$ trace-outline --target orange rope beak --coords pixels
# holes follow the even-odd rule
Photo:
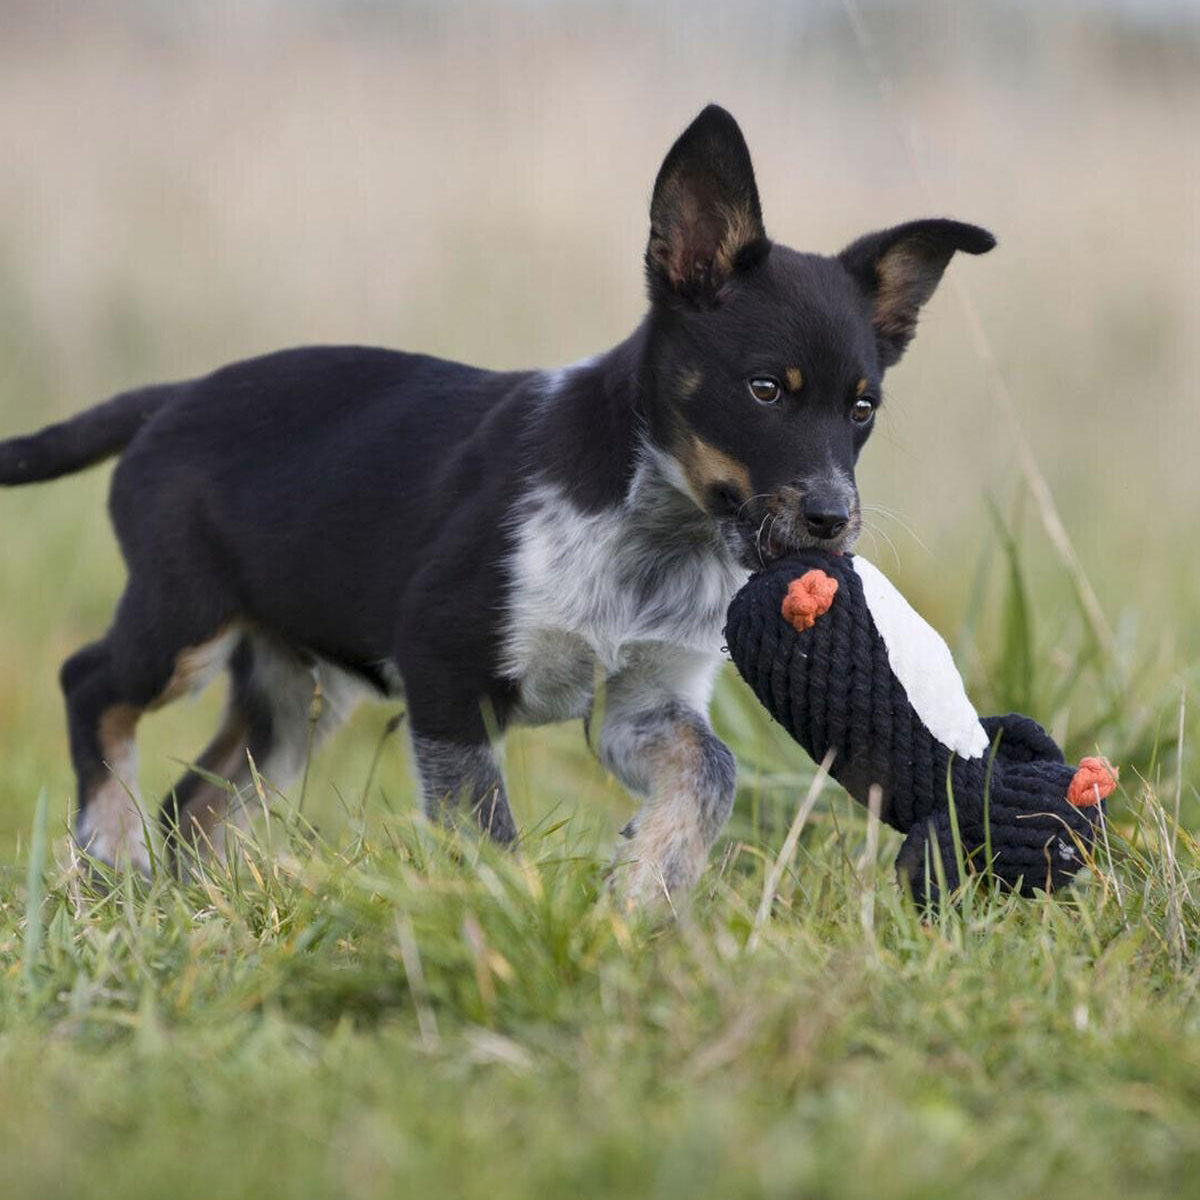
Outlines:
[[[782,616],[800,632],[812,628],[817,618],[825,614],[831,606],[838,589],[838,580],[818,569],[812,569],[790,583],[782,605]]]

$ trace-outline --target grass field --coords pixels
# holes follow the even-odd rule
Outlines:
[[[779,854],[814,770],[732,676],[722,679],[713,720],[740,760],[738,808],[695,898],[672,922],[632,916],[614,906],[602,879],[630,802],[593,762],[577,725],[511,736],[505,766],[524,839],[516,855],[441,834],[416,821],[404,736],[380,742],[390,709],[364,709],[313,762],[303,806],[264,787],[264,812],[231,868],[194,884],[86,886],[64,837],[72,787],[55,672],[63,657],[104,628],[121,581],[103,507],[107,470],[0,496],[0,1191],[16,1197],[611,1197],[1186,1197],[1200,1189],[1200,694],[1200,585],[1193,548],[1200,533],[1200,160],[1196,32],[1089,20],[1079,7],[815,5],[801,17],[778,6],[634,6],[357,6],[354,21],[263,4],[261,18],[128,1],[103,20],[85,6],[10,5],[0,46],[0,437],[147,379],[184,376],[259,350],[306,340],[355,340],[419,348],[498,366],[564,362],[617,340],[640,315],[639,264],[652,171],[673,134],[710,97],[738,113],[755,152],[768,227],[782,240],[826,250],[903,217],[945,212],[994,227],[1001,247],[984,261],[956,264],[889,387],[887,415],[860,468],[872,528],[862,546],[949,638],[980,711],[1029,711],[1077,756],[1101,750],[1123,769],[1102,854],[1069,895],[1026,902],[967,890],[957,907],[924,924],[897,894],[889,866],[899,844],[832,786],[821,795],[788,862]],[[144,795],[160,794],[207,738],[220,689],[152,719],[142,740]]]

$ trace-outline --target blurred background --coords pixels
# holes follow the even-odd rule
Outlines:
[[[622,339],[644,311],[641,266],[651,182],[669,143],[707,100],[720,101],[739,118],[755,158],[768,232],[797,248],[833,252],[864,231],[920,216],[951,215],[990,227],[1001,245],[990,257],[955,261],[905,361],[889,376],[888,407],[859,469],[872,527],[861,545],[951,640],[981,709],[1025,706],[1079,753],[1098,746],[1126,762],[1130,797],[1143,777],[1193,803],[1200,524],[1200,16],[1183,1],[815,0],[811,3],[451,2],[388,0],[109,0],[103,5],[0,0],[0,435],[22,432],[144,381],[191,376],[238,357],[302,342],[352,341],[418,349],[497,368],[562,364]],[[121,568],[103,509],[107,468],[58,484],[0,494],[0,857],[11,859],[43,785],[63,826],[72,787],[56,675],[62,657],[103,630],[120,589]],[[508,767],[521,817],[590,812],[604,834],[629,806],[592,764],[576,727],[512,739]],[[315,763],[310,805],[329,828],[357,809],[387,710],[364,710]],[[717,719],[746,764],[746,788],[773,779],[786,800],[795,757],[730,682],[723,685]],[[148,800],[205,744],[219,700],[215,694],[149,721],[142,752]],[[400,809],[412,802],[404,751],[397,739],[374,776],[379,805]]]

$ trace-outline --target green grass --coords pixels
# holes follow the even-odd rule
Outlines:
[[[897,894],[888,874],[894,834],[868,859],[863,821],[835,796],[813,814],[761,927],[754,924],[780,838],[750,836],[727,844],[690,907],[673,924],[628,917],[607,895],[600,858],[564,826],[532,835],[515,856],[437,833],[403,815],[379,822],[369,837],[357,812],[335,843],[322,840],[290,810],[276,814],[225,871],[185,889],[160,879],[147,893],[129,878],[100,895],[70,866],[51,866],[45,899],[10,875],[0,901],[0,1148],[9,1196],[589,1195],[929,1197],[1183,1195],[1200,1164],[1200,1044],[1197,1040],[1198,846],[1184,833],[1169,857],[1168,817],[1146,796],[1125,837],[1069,897],[1028,902],[967,892],[957,909],[925,924]]]
[[[1030,902],[967,890],[957,907],[924,924],[895,890],[890,867],[900,836],[885,828],[875,845],[863,813],[835,787],[820,797],[789,860],[779,855],[814,769],[730,673],[720,682],[713,720],[740,758],[739,804],[692,905],[674,922],[628,915],[603,884],[612,843],[631,803],[590,759],[577,725],[510,736],[506,768],[526,841],[514,856],[416,822],[404,738],[380,739],[390,709],[365,709],[312,764],[304,815],[277,794],[225,871],[185,887],[165,879],[95,889],[72,859],[65,834],[70,784],[52,665],[102,626],[121,574],[102,514],[103,473],[6,495],[0,602],[7,621],[0,706],[3,865],[0,869],[0,1152],[6,1196],[348,1196],[599,1196],[1077,1197],[1186,1195],[1200,1163],[1200,853],[1192,749],[1198,735],[1194,655],[1183,580],[1167,578],[1160,628],[1138,631],[1115,602],[1112,636],[1097,634],[1068,572],[1036,534],[1020,499],[982,529],[959,601],[935,579],[900,575],[906,590],[951,636],[981,711],[1023,708],[1047,722],[1075,757],[1100,748],[1123,767],[1106,848],[1070,894]],[[151,721],[143,742],[145,795],[164,789],[214,721],[216,694]]]
[[[641,316],[646,193],[669,139],[709,97],[731,106],[748,132],[771,235],[803,249],[834,250],[867,229],[940,212],[994,227],[1001,247],[982,261],[955,262],[898,369],[858,479],[873,508],[863,548],[948,638],[981,712],[1030,711],[1076,756],[1100,750],[1123,768],[1105,849],[1079,886],[1054,901],[966,895],[938,920],[923,924],[899,898],[890,873],[899,835],[875,830],[836,787],[823,793],[786,861],[779,856],[814,769],[731,676],[721,681],[714,717],[740,762],[738,806],[690,908],[661,924],[621,912],[604,889],[609,854],[632,803],[594,764],[576,725],[510,736],[505,767],[525,843],[511,856],[416,825],[404,737],[389,739],[367,789],[388,708],[365,709],[313,760],[303,817],[277,796],[230,871],[191,885],[88,887],[64,838],[72,788],[55,667],[108,622],[123,574],[104,513],[105,471],[0,495],[0,1195],[41,1200],[321,1197],[839,1197],[986,1200],[1190,1196],[1200,1175],[1200,814],[1197,583],[1200,412],[1195,39],[1095,26],[1082,5],[859,5],[888,93],[837,6],[678,6],[343,5],[387,20],[337,22],[309,4],[189,24],[193,4],[155,5],[149,25],[95,6],[33,6],[0,41],[0,437],[62,416],[119,389],[297,342],[350,340],[403,346],[500,367],[569,361],[623,338]],[[146,722],[141,785],[152,802],[207,740],[221,698],[217,690]],[[1102,610],[1098,620],[1078,564],[1054,542],[1021,441],[1043,470]]]
[[[624,912],[605,887],[608,843],[623,806],[556,735],[517,739],[508,763],[528,833],[516,855],[426,826],[390,775],[366,788],[383,716],[350,735],[358,754],[333,756],[354,779],[313,771],[321,829],[264,786],[261,818],[230,860],[190,885],[119,877],[98,888],[72,857],[42,798],[14,866],[0,874],[0,1141],[7,1194],[22,1196],[602,1196],[1125,1197],[1187,1194],[1200,1164],[1200,844],[1173,820],[1177,793],[1186,818],[1195,792],[1167,771],[1177,734],[1114,719],[1105,697],[1119,682],[1119,664],[1095,650],[1075,613],[1076,657],[1056,659],[1037,646],[1018,543],[1001,528],[996,585],[985,565],[964,628],[997,628],[1001,657],[976,688],[1076,714],[1074,750],[1098,733],[1126,769],[1105,848],[1070,893],[1028,902],[967,887],[955,907],[925,922],[898,893],[889,871],[899,835],[875,829],[837,788],[821,796],[788,859],[780,848],[814,771],[733,679],[722,681],[715,721],[743,758],[738,810],[697,894],[675,921]],[[589,820],[568,796],[596,788],[602,818]]]

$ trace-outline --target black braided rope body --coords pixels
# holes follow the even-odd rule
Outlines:
[[[981,721],[995,749],[976,759],[955,754],[925,727],[889,663],[887,648],[874,623],[852,557],[805,550],[781,560],[751,578],[730,604],[725,635],[734,664],[770,713],[818,763],[833,749],[831,774],[857,801],[867,805],[872,784],[882,787],[881,818],[907,836],[895,864],[920,902],[937,898],[930,846],[937,845],[948,887],[959,884],[950,803],[952,796],[966,866],[975,871],[985,869],[989,830],[993,877],[1002,885],[1027,893],[1064,884],[1082,864],[1081,847],[1091,849],[1096,829],[1095,809],[1079,809],[1065,799],[1076,769],[1066,764],[1058,746],[1033,719],[1015,714]],[[838,590],[830,608],[809,630],[799,631],[781,615],[789,584],[814,567],[837,579]]]

